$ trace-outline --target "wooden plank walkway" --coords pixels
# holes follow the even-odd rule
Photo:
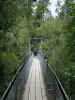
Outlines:
[[[41,70],[41,65],[39,60],[38,57],[34,57],[32,63],[29,75],[25,88],[24,93],[22,99],[23,100],[48,100],[46,94],[45,86],[42,73]]]

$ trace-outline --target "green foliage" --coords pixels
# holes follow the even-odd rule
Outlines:
[[[75,21],[74,15],[71,20],[68,21],[68,19],[64,18],[62,21],[61,18],[52,19],[52,18],[46,22],[44,23],[38,28],[37,29],[36,31],[38,35],[44,37],[42,38],[47,38],[47,40],[44,40],[43,44],[42,45],[42,49],[44,53],[48,56],[48,63],[54,66],[53,68],[54,68],[60,79],[66,91],[71,99],[72,100],[73,100],[75,96],[74,93],[75,95],[75,89],[74,91],[75,85],[75,33],[74,35],[75,31],[74,29],[75,25],[75,23],[74,19]],[[67,21],[64,20],[66,19]]]
[[[37,2],[36,1],[36,6],[35,13],[32,12],[34,12],[33,9],[34,1],[28,0],[28,3],[27,0],[0,0],[0,95],[2,95],[4,91],[12,77],[15,73],[18,67],[18,66],[22,59],[25,53],[25,55],[26,55],[29,49],[28,46],[28,41],[29,37],[40,37],[44,38],[42,43],[39,42],[41,41],[35,41],[37,42],[33,43],[33,48],[37,48],[41,47],[45,55],[47,55],[48,59],[48,63],[54,66],[53,68],[54,68],[67,92],[71,99],[72,100],[74,100],[75,96],[75,73],[75,12],[75,2],[72,0],[65,0],[65,2],[62,8],[61,12],[59,12],[59,16],[55,18],[55,19],[51,17],[48,21],[44,21],[44,15],[47,11],[48,10],[47,8],[49,1],[50,0],[41,0]]]
[[[13,25],[16,20],[15,18],[16,14],[16,9],[17,11],[16,6],[16,1],[14,0],[15,1],[11,0],[3,0],[5,1],[1,0],[0,1],[0,29],[6,30],[10,27],[12,26],[12,23]],[[13,1],[13,2],[12,3],[12,1]],[[13,8],[15,9],[12,9]]]
[[[36,27],[40,26],[40,25],[44,20],[44,15],[47,11],[48,10],[47,5],[48,7],[49,0],[39,0],[36,5],[36,8],[34,16],[35,16],[34,19],[34,27]]]
[[[15,73],[20,63],[25,55],[27,54],[28,50],[28,45],[29,31],[28,24],[29,24],[27,20],[27,14],[23,13],[22,14],[23,9],[22,6],[19,5],[20,0],[19,1],[13,0],[0,0],[0,10],[1,8],[0,13],[0,96],[1,96],[8,85],[10,81]],[[22,5],[23,3],[25,1],[22,1]]]

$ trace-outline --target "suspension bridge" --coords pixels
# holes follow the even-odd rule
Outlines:
[[[20,68],[18,70],[16,74],[13,79],[9,85],[9,86],[5,92],[2,98],[0,99],[3,100],[69,100],[69,99],[64,90],[58,78],[52,68],[45,64],[45,62],[43,56],[40,55],[42,54],[37,54],[37,56],[35,56],[32,54],[29,58],[27,62],[26,63],[24,62]]]
[[[2,100],[69,100],[69,99],[62,85],[53,68],[49,65],[42,52],[37,52],[37,55],[33,54],[33,53],[30,55],[26,57],[25,58],[22,64],[17,71],[15,75],[10,83],[8,87],[4,93],[1,99]],[[30,45],[29,46],[30,48]]]

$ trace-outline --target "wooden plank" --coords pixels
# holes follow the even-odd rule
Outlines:
[[[41,70],[41,65],[39,60],[36,56],[34,59],[33,57],[33,63],[32,61],[31,69],[27,83],[25,89],[23,96],[23,99],[21,100],[48,100],[46,94],[45,85],[43,80],[43,76]]]
[[[42,100],[41,88],[40,79],[40,73],[39,66],[40,68],[40,63],[36,57],[37,61],[36,59],[37,62],[36,67],[36,100]]]
[[[34,66],[35,60],[33,58],[32,67],[32,75],[31,79],[30,86],[29,99],[27,100],[35,100],[35,64]]]
[[[41,66],[43,65],[40,65],[39,67],[39,71],[40,75],[39,73],[40,77],[40,81],[41,89],[42,96],[42,100],[48,100],[46,94],[46,90],[43,77],[42,72],[41,68],[42,70]]]

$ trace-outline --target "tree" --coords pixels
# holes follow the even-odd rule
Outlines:
[[[34,25],[36,26],[40,26],[40,25],[44,20],[44,15],[48,9],[47,8],[49,1],[50,0],[39,0],[36,5],[35,16]]]
[[[74,75],[75,71],[75,66],[74,68],[75,64],[75,12],[74,14],[75,10],[75,4],[74,0],[65,0],[65,3],[63,7],[62,8],[62,12],[60,14],[61,17],[59,18],[63,17],[61,18],[66,19],[66,23],[64,24],[66,24],[64,28],[65,30],[66,44],[66,46],[68,54],[68,58],[69,58],[67,63],[69,67],[68,68],[69,71],[67,73],[70,75],[69,78],[70,81],[68,82],[69,88],[70,90],[69,95],[71,99],[72,100],[75,98],[75,94],[74,96],[75,92],[74,90],[75,86],[74,83],[75,85],[75,77],[74,79],[75,73]]]

